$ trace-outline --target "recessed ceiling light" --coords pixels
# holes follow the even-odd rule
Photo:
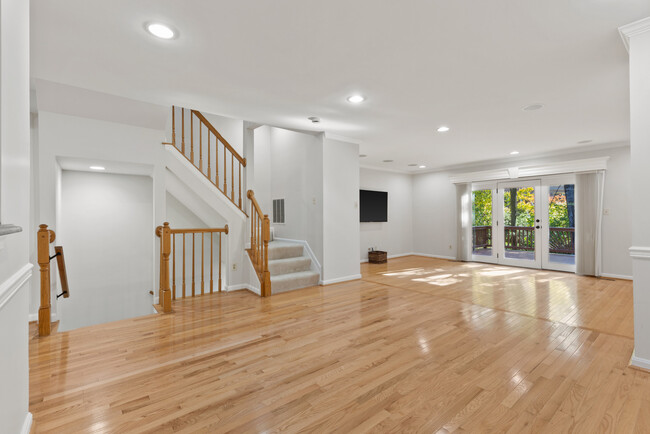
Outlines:
[[[419,165],[421,166],[417,166],[421,169],[427,168],[426,167],[425,165]]]
[[[418,166],[418,164],[416,163],[411,163],[413,164],[408,164],[408,166],[413,167]]]
[[[385,163],[390,163],[394,161],[394,160],[391,159],[387,159],[382,161]]]
[[[104,171],[105,169],[105,167],[101,166],[91,166],[89,167],[91,170]]]
[[[592,142],[594,140],[583,140],[576,143],[580,144],[587,144]]]
[[[313,117],[308,117],[308,121],[309,120],[313,123],[320,123],[320,119],[317,117],[315,117],[311,116]]]
[[[362,102],[365,101],[365,97],[361,95],[352,95],[347,98],[347,101],[351,103],[357,104]]]
[[[519,151],[514,151],[510,152],[510,155],[518,155],[519,153]]]
[[[154,36],[163,39],[171,39],[175,37],[175,33],[169,26],[159,23],[150,23],[146,25],[147,31]]]
[[[441,126],[436,130],[439,132],[447,132],[451,129],[449,127],[445,126]]]
[[[536,104],[531,104],[523,107],[522,110],[527,111],[535,111],[540,109],[544,107],[544,105],[539,103],[534,103]]]
[[[364,158],[368,156],[365,154],[359,154],[360,159],[361,158]]]

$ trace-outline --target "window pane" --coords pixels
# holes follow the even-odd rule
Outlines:
[[[473,191],[472,196],[473,246],[473,255],[492,256],[492,189]]]
[[[549,222],[548,226],[549,236],[549,262],[575,265],[575,217],[574,184],[567,184],[565,185],[549,186]]]

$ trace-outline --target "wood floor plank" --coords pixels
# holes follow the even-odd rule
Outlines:
[[[362,280],[289,292],[263,299],[245,291],[207,295],[174,302],[174,314],[146,316],[64,332],[40,339],[32,332],[30,340],[30,409],[35,419],[34,432],[319,432],[586,432],[647,432],[650,420],[650,374],[626,367],[633,348],[632,282],[576,276],[571,274],[410,256],[391,260],[386,264],[362,264]]]

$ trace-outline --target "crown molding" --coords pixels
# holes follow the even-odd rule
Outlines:
[[[452,175],[449,178],[452,183],[462,183],[482,181],[488,181],[514,179],[570,173],[579,173],[606,170],[609,157],[601,157],[536,165],[503,168],[477,172],[471,172]]]
[[[637,36],[643,33],[650,31],[650,17],[648,17],[638,21],[622,26],[618,29],[622,39],[627,51],[629,52],[629,42],[632,37]]]

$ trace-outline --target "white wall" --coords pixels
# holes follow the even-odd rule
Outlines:
[[[359,146],[355,144],[323,138],[323,247],[322,280],[325,284],[334,282],[360,278],[360,267],[358,256],[360,241],[359,208]]]
[[[165,219],[164,149],[161,144],[164,131],[42,111],[38,115],[38,157],[39,171],[33,175],[38,181],[38,207],[32,210],[35,220],[48,226],[56,232],[61,209],[60,191],[61,158],[74,158],[86,167],[90,164],[97,164],[105,166],[108,172],[150,174],[153,178],[153,201],[154,211],[153,221],[160,225]],[[32,281],[30,312],[34,316],[38,308],[40,287],[37,281]],[[58,292],[58,281],[52,279],[52,293]],[[53,312],[58,315],[58,302],[53,298]],[[155,247],[152,240],[150,248],[153,256]],[[153,279],[158,275],[152,271]],[[35,250],[35,245],[30,248]]]
[[[0,349],[0,430],[9,433],[19,433],[24,428],[29,429],[28,396],[28,325],[26,319],[28,314],[29,282],[31,270],[29,263],[29,232],[36,229],[30,227],[29,209],[30,205],[30,115],[29,72],[29,2],[21,0],[0,0],[0,223],[22,226],[23,232],[0,237]]]
[[[255,136],[255,170],[260,172],[259,182],[256,174],[255,192],[260,195],[262,210],[269,214],[276,237],[307,241],[318,260],[322,263],[323,257],[323,168],[322,137],[273,127],[261,127]],[[285,198],[285,224],[276,224],[272,222],[271,200]],[[270,190],[266,185],[270,178]],[[259,155],[257,140],[260,139]],[[268,131],[268,140],[265,138]]]
[[[62,193],[61,216],[56,244],[64,245],[65,257],[71,296],[59,300],[60,323],[59,332],[96,324],[149,314],[153,312],[149,291],[154,288],[153,274],[154,259],[150,249],[154,239],[153,200],[153,185],[151,177],[70,171],[64,170],[62,176]]]
[[[528,165],[605,156],[609,156],[604,195],[604,208],[609,210],[609,215],[603,216],[603,274],[626,277],[632,276],[632,265],[628,252],[631,242],[631,224],[629,211],[632,207],[630,168],[630,149],[626,146],[617,146],[612,148],[581,153],[530,159],[517,159],[516,165]],[[506,166],[506,162],[480,166],[473,166],[469,169],[462,169],[413,175],[413,227],[414,233],[413,248],[414,252],[443,257],[456,257],[456,199],[455,186],[448,180],[451,174],[492,169]]]
[[[360,260],[368,260],[368,248],[387,251],[390,256],[413,253],[413,215],[412,211],[413,203],[412,199],[413,185],[411,175],[370,169],[360,168],[360,188],[362,189],[388,192],[388,222],[360,223]]]

